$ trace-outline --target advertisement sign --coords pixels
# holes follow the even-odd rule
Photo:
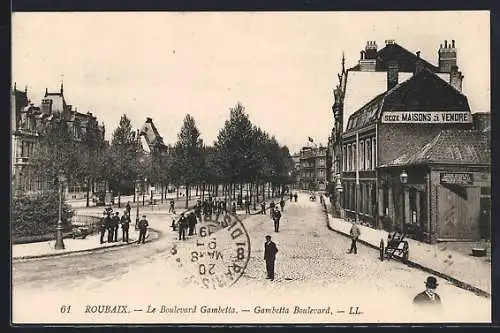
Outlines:
[[[464,112],[460,111],[419,111],[403,112],[405,111],[397,112],[392,111],[388,112],[384,112],[382,116],[382,123],[444,123],[442,124],[451,123],[472,123],[472,117],[470,112],[466,111]]]
[[[444,184],[449,184],[468,185],[472,185],[473,183],[473,174],[471,173],[441,173],[440,176],[440,182]]]

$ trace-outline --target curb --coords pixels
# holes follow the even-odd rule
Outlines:
[[[412,260],[408,259],[404,264],[410,267],[413,267],[429,273],[444,279],[456,286],[462,289],[470,291],[476,294],[476,295],[488,298],[491,298],[491,294],[479,288],[465,282],[459,280],[451,276],[437,271],[431,268],[422,265]],[[325,202],[322,204],[326,216],[327,226],[328,229],[346,237],[350,237],[350,235],[344,232],[335,229],[330,226],[330,218],[327,211]],[[366,246],[377,250],[379,252],[380,248],[364,240],[358,238],[358,242]]]
[[[47,254],[26,256],[14,257],[13,256],[12,261],[19,261],[24,260],[39,259],[62,256],[79,254],[99,252],[104,252],[105,250],[112,249],[120,248],[138,243],[135,240],[134,242],[124,243],[111,246],[91,248],[92,249],[87,249],[71,251],[68,251],[60,253],[53,253]],[[149,228],[148,233],[153,232],[157,237],[151,238],[151,242],[158,240],[162,236],[162,232],[152,228]]]

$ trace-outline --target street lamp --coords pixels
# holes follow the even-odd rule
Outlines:
[[[400,175],[400,179],[402,186],[402,202],[403,200],[402,209],[402,214],[403,220],[402,218],[403,225],[403,229],[405,225],[405,185],[407,183],[408,179],[408,174],[403,170],[401,174]]]
[[[65,178],[64,171],[60,170],[58,174],[59,190],[59,208],[57,225],[56,230],[56,238],[55,249],[61,250],[65,248],[63,241],[63,233],[62,212],[62,196],[63,184],[65,180]]]
[[[155,187],[150,187],[151,196],[150,201],[150,203],[153,211],[154,201],[153,194],[155,190]]]
[[[143,207],[145,204],[145,198],[146,188],[147,178],[144,178],[143,186],[142,190],[143,198]]]

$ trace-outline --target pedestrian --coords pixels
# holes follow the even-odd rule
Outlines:
[[[111,215],[113,212],[113,210],[110,203],[105,209],[105,213],[106,213]]]
[[[236,202],[233,202],[232,205],[232,213],[235,214],[236,214]]]
[[[283,212],[284,210],[285,202],[283,198],[282,198],[280,202],[281,211]]]
[[[143,245],[145,242],[146,235],[147,229],[149,225],[147,219],[146,220],[146,215],[142,215],[142,219],[139,222],[139,237],[138,242],[140,245],[141,241]]]
[[[264,259],[266,262],[267,279],[269,279],[273,282],[275,275],[274,271],[275,261],[276,255],[278,251],[276,244],[271,240],[271,236],[267,234],[266,239],[264,251]]]
[[[245,204],[246,214],[250,214],[250,202],[247,198],[245,201]]]
[[[184,213],[181,213],[181,215],[178,221],[179,240],[185,240],[185,230],[187,227],[187,223],[186,218],[184,215]]]
[[[274,210],[274,209],[276,206],[275,202],[274,201],[274,200],[270,202],[269,206],[270,210],[270,214],[271,218],[273,218]]]
[[[294,201],[297,202],[298,195],[295,191],[294,196]]]
[[[127,211],[129,218],[131,213],[131,208],[129,200],[126,205],[126,211]]]
[[[264,214],[265,216],[266,212],[266,205],[264,200],[262,203],[261,201],[261,214]]]
[[[276,208],[275,206],[274,210],[271,210],[273,216],[274,226],[274,230],[275,232],[279,232],[279,224],[281,216],[281,214],[277,206]]]
[[[413,301],[414,304],[419,305],[440,305],[441,301],[440,296],[436,293],[436,289],[438,285],[437,280],[434,276],[428,276],[425,283],[426,290],[416,295]]]
[[[289,199],[291,203],[293,199],[293,195],[291,191],[289,193]]]
[[[356,243],[361,233],[361,232],[355,220],[352,221],[352,226],[350,230],[350,234],[352,242],[351,243],[351,247],[349,251],[347,252],[350,254],[354,252],[354,254],[357,254],[357,248]]]
[[[177,224],[175,218],[172,218],[172,221],[171,226],[174,232],[175,231],[177,230]]]
[[[195,207],[195,212],[196,218],[198,218],[201,223],[201,203],[199,200],[197,204]]]
[[[125,211],[121,218],[122,237],[122,241],[128,243],[129,241],[129,228],[131,220],[130,221],[130,216],[127,210],[125,210]]]
[[[112,243],[113,242],[114,232],[114,223],[110,214],[107,214],[106,219],[106,223],[108,234],[108,243]]]
[[[168,213],[172,213],[175,214],[175,203],[173,199],[171,199],[170,202],[169,210]]]
[[[116,242],[118,241],[118,233],[120,221],[119,212],[116,212],[114,218],[113,218],[114,236],[113,238],[115,243]]]
[[[197,223],[196,218],[196,217],[192,211],[188,216],[188,229],[189,227],[188,235],[191,236],[193,235],[196,223]]]
[[[108,226],[107,225],[108,221],[107,220],[107,214],[104,212],[100,222],[99,228],[100,230],[100,244],[103,244],[104,242],[104,238],[106,230]]]

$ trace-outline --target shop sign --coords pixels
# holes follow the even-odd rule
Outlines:
[[[450,123],[471,123],[472,121],[471,113],[467,111],[465,112],[441,111],[431,111],[427,112],[423,111],[399,112],[392,112],[384,112],[382,116],[382,122],[385,123],[437,123],[441,124]]]
[[[471,173],[441,173],[440,176],[440,182],[444,184],[449,184],[468,185],[472,185],[473,183],[473,174]]]

